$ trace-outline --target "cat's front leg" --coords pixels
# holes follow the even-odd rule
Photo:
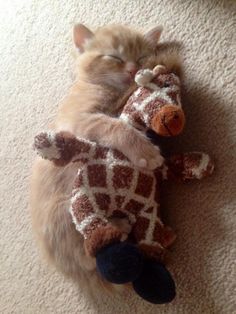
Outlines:
[[[121,152],[136,166],[151,169],[151,170],[161,166],[163,163],[163,158],[158,147],[153,145],[149,139],[141,132],[119,119],[111,117],[102,113],[92,113],[84,112],[79,115],[79,122],[76,128],[76,135],[96,142],[107,147],[119,150]]]
[[[130,160],[134,165],[152,170],[163,165],[164,159],[161,154],[159,147],[153,145],[147,137],[139,131],[135,129],[130,127],[125,134],[123,142],[120,148],[122,151]]]

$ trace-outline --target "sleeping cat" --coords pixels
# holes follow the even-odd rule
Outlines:
[[[157,27],[144,35],[125,26],[118,25],[108,26],[99,29],[94,33],[82,25],[76,25],[74,29],[74,42],[80,53],[78,60],[78,74],[76,82],[61,105],[53,125],[54,130],[66,130],[80,136],[120,150],[135,164],[145,166],[152,169],[162,164],[163,159],[158,148],[153,146],[139,131],[130,128],[124,123],[116,118],[124,104],[121,100],[127,91],[133,80],[135,74],[145,61],[147,57],[153,54],[161,33],[161,28]],[[94,260],[86,257],[83,247],[82,236],[76,231],[70,215],[68,211],[72,187],[78,168],[78,163],[71,164],[63,168],[57,168],[52,163],[38,158],[34,164],[31,185],[31,208],[33,227],[43,251],[46,255],[56,266],[61,272],[78,281],[83,275],[96,276]]]
[[[78,61],[78,82],[74,86],[70,94],[60,108],[58,116],[56,120],[56,128],[60,130],[66,130],[81,136],[119,150],[125,154],[137,166],[145,160],[147,167],[153,169],[160,165],[164,161],[158,149],[152,146],[148,140],[135,130],[128,128],[125,123],[115,118],[119,104],[118,100],[133,80],[135,74],[145,60],[146,57],[152,53],[155,43],[160,35],[160,29],[158,28],[147,34],[145,37],[134,31],[124,26],[110,26],[98,30],[95,35],[82,25],[77,25],[74,30],[74,40],[77,47],[83,52]]]

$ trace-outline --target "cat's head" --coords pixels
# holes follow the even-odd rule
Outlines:
[[[94,32],[94,33],[82,24],[79,24],[74,27],[74,42],[80,53],[78,60],[79,62],[78,73],[79,79],[93,83],[115,87],[118,90],[122,91],[129,87],[129,86],[133,81],[135,74],[141,67],[147,57],[153,54],[162,31],[162,27],[157,27],[148,32],[144,35],[126,26],[120,25],[112,25],[103,27]]]

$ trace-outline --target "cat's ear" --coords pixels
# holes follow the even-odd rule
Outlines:
[[[88,29],[87,27],[82,24],[77,24],[74,26],[73,33],[73,37],[75,46],[78,48],[79,52],[83,52],[84,50],[84,44],[94,36],[93,32]]]
[[[160,26],[156,26],[156,27],[148,31],[144,36],[146,40],[150,43],[153,48],[156,48],[158,42],[160,38],[161,34],[163,30],[163,28],[160,24]]]

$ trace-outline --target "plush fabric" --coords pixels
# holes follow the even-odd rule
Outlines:
[[[209,0],[189,1],[180,0],[164,1],[140,0],[106,1],[82,0],[60,1],[13,0],[0,2],[0,37],[1,73],[0,96],[1,117],[0,126],[1,141],[0,160],[1,164],[0,211],[0,280],[1,284],[0,299],[0,313],[38,313],[42,314],[61,313],[84,313],[88,314],[103,313],[152,313],[232,314],[236,309],[235,291],[235,260],[236,256],[235,243],[236,234],[235,205],[235,138],[236,134],[235,77],[235,0]],[[177,228],[178,238],[172,250],[168,268],[175,277],[177,295],[174,303],[164,306],[146,304],[131,292],[122,297],[105,296],[99,291],[93,296],[85,295],[85,287],[78,287],[47,266],[39,257],[32,235],[27,207],[28,201],[28,180],[31,163],[35,155],[31,150],[32,139],[53,117],[59,101],[64,95],[74,79],[71,43],[71,30],[73,23],[78,21],[94,26],[115,22],[121,22],[135,25],[145,29],[157,23],[164,24],[163,40],[178,40],[184,43],[183,52],[185,68],[183,106],[186,113],[187,121],[184,134],[172,141],[163,142],[170,152],[195,149],[209,152],[216,162],[216,173],[204,182],[193,182],[189,185],[169,186],[163,201],[168,209],[164,220]]]

